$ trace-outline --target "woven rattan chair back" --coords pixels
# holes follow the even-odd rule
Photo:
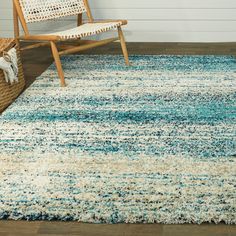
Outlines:
[[[24,17],[26,23],[38,22],[43,21],[55,19],[67,16],[76,15],[86,12],[86,8],[83,0],[19,0],[19,1]]]

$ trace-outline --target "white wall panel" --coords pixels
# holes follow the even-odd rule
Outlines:
[[[145,0],[89,0],[95,19],[128,19],[129,23],[125,30],[127,41],[142,42],[227,42],[236,41],[236,0]],[[0,0],[0,37],[9,37],[13,35],[12,10],[11,0]],[[75,25],[75,17],[70,17],[62,20],[47,22],[39,24],[30,24],[29,27],[32,33],[39,33],[47,31],[59,30],[70,27]]]

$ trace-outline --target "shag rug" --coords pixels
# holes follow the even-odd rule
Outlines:
[[[63,57],[63,63],[68,87],[60,88],[55,66],[51,66],[0,118],[0,219],[53,220],[72,220],[97,223],[139,222],[148,223],[180,223],[225,222],[229,224],[236,224],[236,66],[235,57],[201,56],[131,56],[132,67],[126,67],[121,56],[86,56]]]

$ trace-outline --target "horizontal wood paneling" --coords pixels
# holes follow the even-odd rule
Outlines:
[[[91,8],[110,9],[118,8],[129,9],[148,9],[153,8],[158,9],[162,8],[175,9],[181,9],[185,8],[192,9],[229,9],[236,8],[236,1],[234,0],[149,0],[145,1],[141,0],[89,0],[89,1]],[[1,8],[4,9],[8,9],[11,4],[11,0],[1,0]]]
[[[198,31],[207,32],[235,32],[235,22],[213,21],[208,21],[203,24],[199,21],[176,21],[172,20],[166,21],[167,20],[155,21],[148,20],[146,21],[142,21],[136,20],[138,21],[130,21],[128,29],[130,31],[139,31],[146,32],[150,31],[163,32],[181,32],[185,31],[192,32],[200,32]],[[48,31],[51,32],[51,29],[55,29],[59,30],[65,27],[65,26],[69,28],[72,27],[76,27],[76,19],[71,20],[63,22],[63,26],[58,25],[58,21],[49,21],[45,23],[40,23],[30,24],[29,27],[30,31],[39,33],[43,31],[46,32]],[[0,23],[0,28],[4,31],[13,31],[13,24],[7,24],[8,20],[2,20]],[[152,26],[155,24],[155,27]]]
[[[114,9],[107,9],[109,10],[101,9],[91,9],[95,19],[120,19],[122,18],[130,20],[140,20],[141,16],[143,15],[143,21],[148,20],[183,20],[187,21],[191,20],[208,21],[218,20],[227,21],[236,21],[236,9],[144,9],[146,10],[140,9],[123,9],[118,8]],[[7,19],[12,20],[12,9],[6,9],[1,12],[1,19]],[[145,17],[144,15],[145,11]]]
[[[129,19],[129,25],[125,28],[126,38],[130,41],[143,42],[141,41],[152,42],[223,42],[236,41],[236,0],[149,0],[145,1],[137,0],[90,0],[93,14],[96,19]],[[5,36],[12,36],[13,27],[12,22],[11,0],[0,0],[0,37]],[[60,30],[74,26],[75,17],[69,17],[62,20],[56,21],[46,22],[42,24],[31,24],[29,27],[33,34],[54,30]]]

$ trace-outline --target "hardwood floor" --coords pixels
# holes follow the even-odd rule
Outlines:
[[[75,236],[73,235],[80,236],[236,236],[236,227],[234,226],[206,224],[200,225],[171,225],[149,224],[127,224],[105,225],[89,224],[85,224],[74,222],[45,222],[5,221],[0,221],[0,236]]]
[[[128,50],[130,55],[193,55],[236,55],[236,43],[127,43]],[[22,57],[23,61],[26,80],[27,84],[26,89],[34,80],[34,79],[47,69],[47,68],[53,61],[52,55],[49,47],[36,48],[38,49],[27,50],[22,53]],[[121,48],[119,43],[113,43],[106,46],[93,49],[84,52],[81,54],[122,54]]]
[[[41,222],[11,221],[7,221],[0,221],[0,236],[63,236],[67,235],[88,236],[236,236],[236,226],[231,226],[223,224],[217,225],[212,224],[194,225],[168,225],[152,224],[148,225],[136,224],[100,225],[92,224],[83,224],[75,222]],[[212,44],[206,43],[155,43],[128,43],[128,47],[130,54],[172,54],[205,55],[236,55],[236,43],[216,43]],[[40,75],[53,61],[50,51],[51,50],[47,47],[30,50],[22,52],[22,57],[24,68],[27,87],[34,81],[36,77]],[[104,47],[91,50],[83,53],[86,54],[121,54],[120,44],[111,44],[111,45]]]

